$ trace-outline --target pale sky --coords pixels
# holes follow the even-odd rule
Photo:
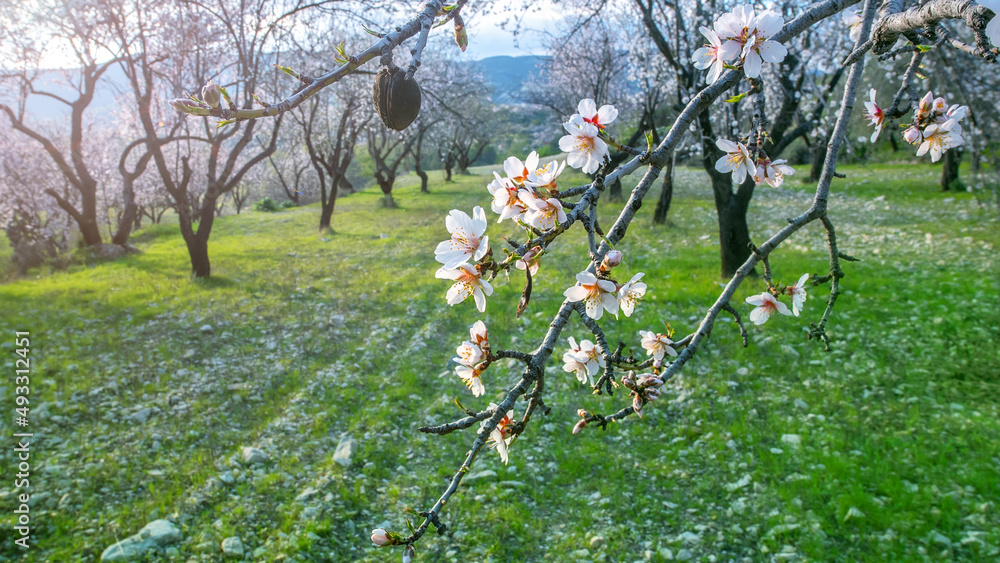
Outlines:
[[[515,28],[515,22],[511,21],[511,11],[505,14],[477,13],[468,16],[467,27],[469,38],[469,45],[463,58],[475,60],[498,55],[516,56],[545,54],[545,33],[555,33],[566,16],[566,11],[544,0],[535,2],[525,11],[516,12],[523,17],[515,44],[515,37],[511,30]],[[78,63],[67,47],[50,42],[45,50],[42,60],[41,68],[72,68]],[[446,34],[450,32],[450,28],[436,29],[431,33]],[[507,30],[501,27],[506,23]]]
[[[505,30],[500,27],[511,16],[503,14],[476,14],[467,22],[469,37],[469,45],[465,54],[469,58],[474,60],[501,55],[516,56],[545,54],[545,33],[555,33],[565,17],[565,12],[560,10],[546,2],[537,2],[530,12],[525,14],[515,43],[515,35],[509,30],[514,28],[514,22],[508,22]]]

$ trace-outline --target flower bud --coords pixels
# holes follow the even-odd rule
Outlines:
[[[601,264],[601,270],[605,271],[609,271],[621,263],[623,256],[622,252],[618,250],[613,249],[607,252]]]
[[[376,546],[380,547],[386,545],[390,543],[390,539],[388,533],[383,528],[379,528],[373,530],[371,534],[371,540]]]
[[[918,120],[924,118],[929,114],[933,107],[934,102],[934,98],[932,92],[928,91],[926,95],[921,99],[919,103],[919,107],[917,113]]]
[[[631,390],[635,390],[635,383],[632,377],[634,375],[633,372],[629,372],[629,374],[623,375],[621,380],[623,386]]]
[[[656,400],[660,396],[661,392],[658,388],[653,387],[646,389],[645,395],[647,400],[650,401]]]
[[[578,416],[582,417],[580,418],[585,418],[587,415],[588,414],[586,410],[581,408],[581,409],[578,410]]]
[[[643,414],[642,409],[643,406],[642,399],[637,393],[633,398],[633,409],[637,416],[641,418]]]
[[[646,374],[644,374],[637,379],[636,383],[639,387],[646,388],[660,387],[665,383],[661,378]]]
[[[922,136],[920,131],[916,126],[911,126],[904,131],[903,136],[906,141],[912,144],[916,144],[920,142]]]
[[[218,108],[221,100],[221,91],[218,85],[214,84],[211,80],[202,88],[202,100],[212,108]]]
[[[403,550],[402,559],[402,563],[411,563],[415,552],[414,548],[412,544],[408,544]]]
[[[582,419],[576,423],[573,428],[572,433],[572,434],[576,434],[580,432],[583,428],[587,426],[588,422],[584,419]]]
[[[177,98],[169,100],[170,105],[182,112],[192,115],[206,116],[210,114],[209,108],[203,106],[199,103],[186,98]]]
[[[944,97],[939,97],[934,100],[934,110],[938,112],[944,113],[948,107],[947,102]]]

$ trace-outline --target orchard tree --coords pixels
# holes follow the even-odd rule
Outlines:
[[[711,141],[723,155],[713,165],[741,185],[780,187],[792,170],[785,161],[768,156],[767,81],[774,78],[761,70],[782,61],[790,41],[824,20],[838,17],[854,0],[823,0],[798,10],[792,18],[742,5],[711,13],[710,45],[696,55],[708,72],[707,85],[693,91],[659,144],[635,151],[632,158],[612,170],[608,165],[610,136],[604,131],[617,117],[616,108],[585,99],[563,127],[565,160],[539,167],[537,154],[508,157],[482,197],[517,238],[486,234],[489,222],[484,206],[451,211],[444,222],[450,236],[433,251],[441,266],[434,276],[451,285],[444,296],[447,304],[484,313],[500,275],[525,271],[525,291],[516,307],[519,314],[530,307],[532,277],[560,274],[543,270],[547,253],[559,251],[553,241],[571,232],[585,240],[588,252],[574,281],[565,280],[564,300],[544,336],[532,350],[503,348],[505,338],[469,315],[470,335],[456,347],[456,378],[476,397],[484,396],[487,386],[501,385],[503,400],[469,409],[453,421],[419,430],[439,435],[475,428],[469,449],[434,504],[416,513],[424,520],[403,533],[376,527],[370,537],[375,546],[401,546],[405,563],[413,560],[416,544],[432,526],[443,533],[442,513],[488,444],[495,449],[502,464],[517,454],[516,440],[524,440],[536,416],[546,414],[547,368],[553,353],[562,352],[562,370],[574,374],[586,391],[610,397],[608,414],[580,409],[574,425],[566,420],[567,432],[579,433],[643,414],[656,406],[662,387],[697,355],[721,314],[733,316],[745,346],[751,337],[743,318],[760,327],[768,322],[795,322],[791,317],[811,316],[808,337],[831,347],[827,329],[840,294],[844,263],[854,259],[840,250],[830,209],[831,185],[837,176],[837,160],[858,95],[867,58],[891,52],[901,36],[912,45],[911,53],[925,52],[917,46],[957,47],[954,42],[935,44],[937,25],[945,18],[965,25],[960,43],[986,64],[995,63],[1000,33],[994,11],[969,1],[934,0],[909,7],[901,0],[888,2],[881,11],[874,0],[865,0],[854,47],[842,64],[848,68],[836,123],[828,144],[823,171],[808,209],[791,209],[769,237],[753,247],[691,333],[683,336],[649,330],[640,332],[644,356],[635,357],[608,335],[618,314],[658,320],[658,311],[644,312],[643,298],[663,283],[640,272],[622,273],[624,240],[642,202],[690,127],[724,96],[746,98],[753,110],[741,114],[734,127]],[[961,145],[966,106],[950,105],[934,96],[910,94],[916,71],[906,74],[890,105],[880,107],[878,93],[870,94],[864,109],[875,134],[904,125],[904,139],[933,160]],[[407,75],[416,76],[426,38],[435,22],[454,22],[460,30],[462,2],[445,11],[442,0],[425,2],[416,18],[388,33],[317,82],[330,84],[416,35]],[[787,280],[772,279],[770,263],[781,255],[775,251],[804,227],[818,223],[827,234],[828,270]],[[616,179],[641,172],[641,177],[609,229],[599,229],[593,214],[608,185]],[[227,119],[255,119],[284,113],[316,92],[306,89],[262,110],[208,113]],[[746,305],[732,302],[736,291],[759,264],[763,268],[762,293],[746,298]],[[561,190],[558,177],[566,165],[596,175],[589,185]],[[501,359],[523,364],[523,372],[512,381],[488,367]],[[565,338],[564,331],[576,316],[587,330],[587,339]],[[806,308],[807,299],[829,284],[825,306]],[[510,247],[499,253],[489,244],[505,237]],[[514,303],[493,303],[497,306],[514,308]]]
[[[102,244],[99,211],[99,192],[102,178],[95,170],[95,139],[89,137],[89,124],[85,114],[94,100],[102,76],[118,62],[114,59],[106,60],[100,49],[102,32],[95,7],[46,0],[38,5],[12,4],[0,16],[0,33],[4,38],[2,50],[5,63],[0,75],[0,84],[8,93],[14,93],[14,100],[0,101],[0,111],[18,134],[48,156],[71,190],[64,191],[52,186],[40,187],[75,222],[85,245],[92,246]],[[28,102],[39,97],[59,104],[68,112],[68,120],[57,127],[47,127],[27,112]],[[56,48],[67,44],[75,59],[76,69],[64,71],[44,71],[39,69],[42,53],[49,48]],[[52,87],[51,78],[59,77],[66,88]]]
[[[347,177],[347,171],[355,155],[355,149],[363,132],[374,116],[366,97],[366,83],[352,76],[337,84],[331,101],[317,96],[296,110],[293,115],[302,132],[309,160],[316,173],[319,184],[321,210],[319,224],[319,230],[331,228],[336,199],[340,191],[353,191],[353,187]]]

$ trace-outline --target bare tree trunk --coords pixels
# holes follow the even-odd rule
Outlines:
[[[710,117],[707,111],[699,115],[702,137],[703,167],[709,175],[712,185],[718,217],[721,264],[721,276],[729,279],[750,255],[749,242],[749,232],[746,220],[746,214],[754,189],[753,178],[748,178],[734,194],[732,187],[732,175],[715,170],[715,163],[723,154],[711,140],[715,138]]]
[[[958,191],[962,188],[959,179],[959,167],[961,160],[961,154],[957,148],[953,150],[949,150],[944,153],[942,171],[940,182],[942,191],[949,191],[953,189]]]
[[[672,154],[663,171],[663,180],[662,189],[654,213],[653,220],[653,224],[666,224],[668,214],[672,200],[673,187],[674,158]]]

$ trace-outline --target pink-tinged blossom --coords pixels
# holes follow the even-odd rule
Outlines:
[[[523,185],[528,176],[537,169],[539,160],[538,152],[532,151],[523,163],[519,158],[512,156],[506,159],[503,164],[504,170],[510,180],[519,185]]]
[[[544,231],[552,230],[559,223],[565,222],[567,218],[560,200],[553,198],[538,198],[531,190],[523,189],[519,191],[519,199],[526,204],[528,208],[523,217],[525,223],[537,229]]]
[[[461,365],[455,368],[456,373],[463,381],[475,397],[482,396],[485,392],[485,388],[480,376],[482,372],[472,367]]]
[[[928,91],[926,95],[920,100],[917,112],[917,119],[920,120],[924,119],[929,116],[933,109],[934,101],[934,97],[932,92]]]
[[[499,215],[498,223],[506,219],[511,219],[515,221],[520,221],[528,207],[518,198],[519,187],[513,181],[508,178],[502,178],[494,171],[495,179],[487,187],[493,198],[491,205],[492,210]]]
[[[571,302],[584,301],[587,315],[596,320],[601,318],[605,309],[612,314],[617,314],[618,308],[618,302],[615,295],[617,289],[615,283],[608,280],[600,280],[595,275],[586,272],[577,274],[576,278],[580,284],[569,288],[563,294]]]
[[[606,365],[601,347],[588,340],[582,340],[578,345],[573,337],[569,338],[570,349],[563,356],[564,365],[563,369],[567,372],[575,373],[579,381],[585,385],[588,381],[593,386],[593,376]]]
[[[573,168],[581,168],[584,174],[595,173],[609,154],[608,146],[599,136],[599,131],[597,127],[590,123],[585,122],[578,114],[563,126],[569,134],[561,138],[559,142],[560,150],[568,153],[566,163]]]
[[[787,160],[781,159],[773,161],[763,158],[758,161],[758,165],[754,175],[754,180],[757,185],[765,182],[772,187],[778,188],[782,185],[784,176],[794,174],[794,169],[785,164]]]
[[[566,165],[565,161],[558,164],[553,160],[544,166],[529,172],[528,176],[525,182],[525,186],[531,187],[536,189],[541,188],[550,193],[556,193],[558,190],[556,183],[556,179],[562,172]]]
[[[482,278],[477,268],[467,263],[462,263],[456,268],[439,268],[435,274],[435,278],[455,280],[457,282],[447,291],[446,300],[449,305],[454,305],[463,301],[471,295],[473,296],[478,310],[484,313],[486,305],[486,296],[492,295],[493,289],[489,282]]]
[[[755,78],[759,77],[763,62],[777,63],[782,61],[787,54],[787,48],[781,44],[770,39],[781,30],[784,22],[782,16],[776,12],[768,11],[754,18],[751,34],[748,37],[742,52],[744,60],[744,72],[747,78]]]
[[[514,411],[512,410],[507,412],[499,422],[494,430],[490,434],[488,441],[490,447],[496,448],[499,455],[504,464],[508,464],[509,454],[509,447],[513,438],[513,433]],[[490,408],[494,410],[500,408],[494,403],[490,403]],[[481,423],[481,428],[485,427],[489,420],[483,420]]]
[[[921,156],[930,151],[932,162],[937,162],[947,150],[959,146],[963,143],[962,130],[960,125],[954,120],[949,120],[942,124],[933,123],[927,126],[923,132],[923,141],[917,151],[916,155]]]
[[[946,99],[942,97],[936,97],[933,102],[933,107],[935,112],[943,114],[947,111],[948,105]]]
[[[870,140],[873,144],[881,132],[885,116],[883,111],[876,103],[876,89],[870,89],[870,101],[864,102],[867,112],[864,117],[870,120],[869,125],[873,125],[875,128]]]
[[[594,100],[588,98],[580,101],[578,105],[578,111],[580,116],[584,122],[589,123],[602,130],[617,118],[618,114],[618,110],[612,105],[603,105],[598,109]]]
[[[623,253],[616,249],[610,249],[605,255],[600,265],[600,270],[604,272],[608,272],[612,269],[620,264],[623,258]]]
[[[390,543],[390,539],[387,531],[381,528],[373,530],[371,534],[371,540],[376,546],[380,547]]]
[[[910,126],[904,131],[903,136],[904,140],[912,144],[919,144],[922,140],[922,136],[921,132],[919,128],[914,126]]]
[[[520,270],[528,270],[533,277],[537,274],[540,264],[540,258],[542,253],[542,249],[540,246],[536,246],[526,252],[522,257],[515,261],[515,267]]]
[[[696,50],[692,56],[694,66],[702,70],[709,69],[706,78],[706,83],[713,84],[725,70],[725,63],[737,57],[740,52],[738,43],[734,41],[727,41],[724,46],[716,32],[703,26],[699,30],[710,42],[704,46]]]
[[[646,351],[648,356],[652,356],[657,360],[662,360],[665,354],[675,358],[678,354],[672,346],[673,342],[668,336],[650,331],[638,331],[641,338],[641,345]]]
[[[742,184],[748,174],[753,175],[754,171],[751,156],[747,148],[743,143],[735,142],[723,139],[718,139],[716,144],[719,149],[727,153],[716,162],[715,167],[717,171],[725,173],[732,172],[734,181],[738,184]]]
[[[647,285],[640,281],[645,274],[641,272],[633,276],[630,281],[625,284],[620,288],[618,293],[619,307],[621,311],[626,317],[630,317],[635,308],[635,302],[644,296],[647,290]]]
[[[770,316],[775,312],[785,315],[792,315],[792,312],[782,303],[769,293],[765,292],[759,295],[751,296],[746,298],[746,302],[756,307],[750,314],[749,318],[755,325],[760,325],[767,321]]]
[[[792,297],[792,310],[795,317],[799,316],[807,297],[805,285],[809,278],[809,273],[803,274],[795,284],[786,288],[786,293]]]
[[[476,206],[473,211],[473,218],[461,210],[452,210],[446,218],[446,226],[451,235],[450,239],[439,243],[435,251],[435,258],[447,268],[455,268],[461,263],[481,259],[489,251],[488,236],[483,236],[487,225],[485,213],[482,207]]]

